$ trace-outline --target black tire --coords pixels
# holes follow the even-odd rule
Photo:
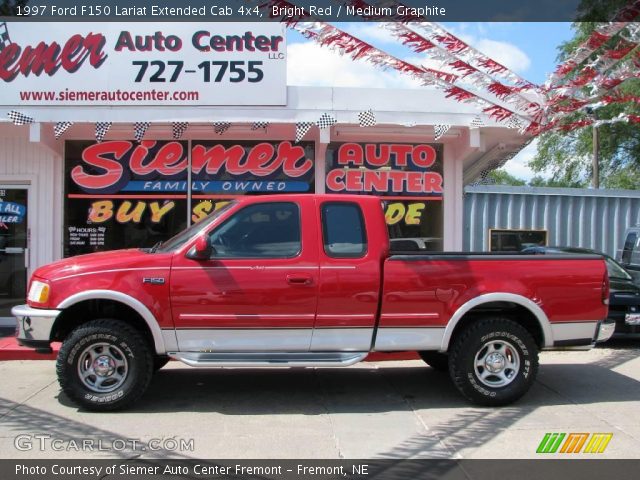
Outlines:
[[[448,354],[435,351],[420,351],[419,354],[423,361],[428,365],[434,369],[440,372],[449,372],[449,361]]]
[[[486,406],[500,406],[509,404],[517,400],[525,394],[534,382],[538,369],[538,348],[530,333],[522,326],[509,319],[497,317],[488,317],[477,320],[467,327],[455,338],[449,352],[449,373],[456,387],[465,397],[474,403]],[[492,350],[498,346],[495,363],[478,362],[497,369],[499,374],[493,374],[491,369],[484,366],[476,366],[476,360],[489,359]],[[501,371],[499,365],[505,365]],[[483,381],[482,376],[486,376]]]
[[[112,319],[100,319],[91,321],[76,328],[64,341],[57,358],[56,368],[59,384],[67,396],[80,406],[93,411],[111,411],[125,408],[137,400],[147,389],[153,374],[153,357],[148,343],[141,333],[123,321]],[[98,374],[94,368],[101,368],[105,374]]]
[[[155,355],[153,361],[153,367],[154,371],[157,371],[163,368],[170,360],[169,356]]]

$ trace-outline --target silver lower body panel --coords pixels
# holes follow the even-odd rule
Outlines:
[[[273,352],[260,352],[256,353],[246,352],[242,353],[198,352],[170,352],[169,356],[190,366],[197,367],[340,367],[352,365],[364,359],[370,352],[291,352],[287,353]]]

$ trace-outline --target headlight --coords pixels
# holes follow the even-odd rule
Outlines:
[[[50,287],[48,284],[40,281],[34,280],[31,285],[27,299],[31,302],[38,303],[45,303],[49,300]]]

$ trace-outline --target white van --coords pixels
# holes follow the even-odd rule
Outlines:
[[[627,269],[636,271],[640,271],[640,225],[635,225],[637,226],[628,228],[625,234],[625,239],[619,260],[622,265]]]

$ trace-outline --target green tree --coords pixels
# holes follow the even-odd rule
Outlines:
[[[489,181],[493,184],[498,185],[523,186],[527,183],[525,181],[510,174],[504,169],[496,169],[489,172],[488,177]]]
[[[540,173],[544,172],[551,176],[549,182],[569,186],[589,186],[592,173],[593,129],[588,126],[570,132],[552,131],[543,134],[539,137],[538,152],[529,165],[534,172]],[[600,125],[599,136],[600,185],[606,188],[619,188],[636,189],[640,188],[640,125],[622,122]],[[559,46],[558,62],[563,62],[591,34],[595,27],[596,23],[584,22],[573,24],[574,34],[573,38]],[[613,119],[621,113],[640,115],[640,105],[629,102],[622,104],[613,104],[601,107],[596,110],[598,119]],[[640,97],[640,79],[635,79],[624,82],[617,90],[622,93]],[[568,115],[564,121],[571,122],[588,118],[587,113],[582,110]],[[615,37],[605,46],[614,46],[619,39]]]

